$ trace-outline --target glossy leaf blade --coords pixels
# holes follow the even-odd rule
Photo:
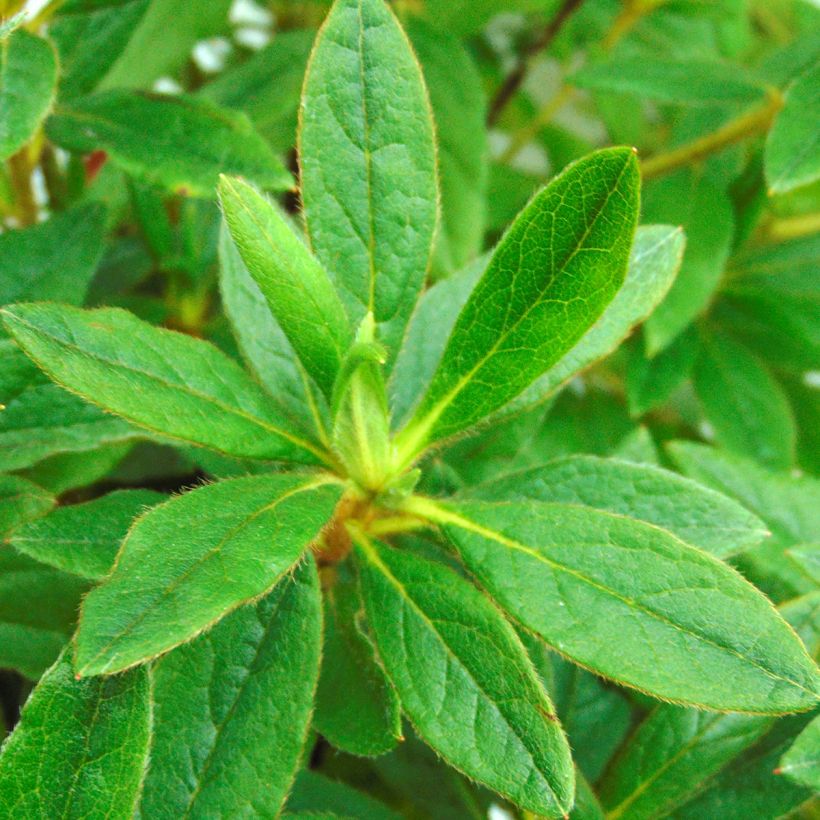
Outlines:
[[[435,512],[466,564],[491,594],[514,617],[568,657],[602,675],[665,699],[707,708],[775,714],[811,708],[820,696],[820,673],[793,631],[778,615],[768,600],[729,566],[653,526],[603,512],[541,502],[461,503],[443,512]]]
[[[219,187],[220,202],[233,239],[248,270],[265,297],[272,313],[299,355],[304,367],[322,389],[327,399],[331,397],[334,382],[352,337],[345,310],[326,272],[272,204],[250,186],[240,180],[222,176]]]
[[[83,578],[98,580],[105,577],[111,569],[122,541],[134,520],[149,507],[158,504],[166,498],[163,494],[147,490],[123,490],[113,492],[86,503],[60,507],[48,515],[17,528],[8,540],[19,551],[45,564]]]
[[[274,459],[287,458],[315,461],[314,447],[290,432],[288,422],[280,418],[262,390],[229,358],[208,343],[186,335],[154,327],[119,309],[80,310],[51,304],[21,304],[6,309],[3,314],[7,329],[21,346],[57,383],[106,409],[150,430],[241,457]]]
[[[456,768],[523,807],[542,814],[566,813],[573,800],[574,780],[568,745],[548,697],[537,680],[516,633],[480,592],[449,569],[408,553],[359,540],[357,551],[364,603],[380,657],[401,699],[402,706],[423,739]]]
[[[312,248],[335,281],[356,325],[369,309],[383,328],[383,341],[394,354],[422,286],[429,261],[437,217],[437,188],[432,118],[421,71],[403,31],[383,0],[337,0],[318,36],[305,78],[299,139],[302,199]]]
[[[405,449],[415,451],[423,444],[459,433],[507,403],[571,349],[599,317],[624,280],[637,219],[639,188],[637,161],[631,149],[600,150],[569,167],[525,208],[497,247],[487,269],[460,314],[428,391],[405,432]]]
[[[48,120],[46,129],[50,139],[62,147],[79,152],[102,150],[129,174],[147,183],[193,196],[213,197],[220,173],[245,176],[267,190],[285,190],[292,185],[290,174],[265,142],[254,130],[246,116],[193,97],[143,94],[121,90],[112,90],[76,100],[67,106],[60,107]]]
[[[147,669],[137,669],[120,676],[76,681],[70,659],[66,652],[42,679],[24,707],[18,727],[4,745],[0,757],[0,809],[4,815],[30,818],[81,817],[103,816],[123,820],[132,816],[147,765],[151,724],[150,684]]]
[[[57,61],[53,47],[45,40],[24,30],[17,30],[0,38],[0,161],[4,161],[20,149],[32,136],[51,106],[55,91],[57,78]]]
[[[484,500],[528,500],[578,505],[622,515],[666,529],[683,541],[719,557],[725,557],[758,544],[769,534],[762,521],[731,499],[669,471],[648,465],[639,465],[620,460],[580,455],[554,460],[544,465],[505,476],[478,487],[471,495]]]
[[[151,768],[146,780],[140,805],[140,817],[276,817],[292,783],[306,739],[321,650],[321,597],[314,563],[310,559],[259,602],[238,609],[205,634],[159,661],[154,672],[155,726]]]
[[[299,559],[330,517],[340,494],[338,488],[299,476],[263,475],[228,480],[196,489],[149,510],[129,531],[111,575],[85,599],[77,641],[76,667],[82,675],[111,674],[162,653],[190,639],[241,604],[270,590]]]

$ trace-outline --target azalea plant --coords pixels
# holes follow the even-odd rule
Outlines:
[[[796,2],[720,11],[673,2],[394,2],[359,0],[255,6],[161,0],[66,0],[29,13],[6,2],[0,70],[0,147],[3,151],[0,373],[0,614],[2,693],[9,732],[0,752],[0,806],[7,817],[430,817],[715,818],[813,816],[820,779],[820,570],[817,462],[817,123],[817,12]],[[253,54],[249,32],[273,38]]]

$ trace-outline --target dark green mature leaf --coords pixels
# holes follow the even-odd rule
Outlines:
[[[219,195],[226,222],[246,267],[265,297],[271,311],[308,372],[330,400],[337,373],[353,338],[344,308],[327,273],[275,207],[250,186],[240,180],[223,176],[220,181]]]
[[[354,812],[356,817],[368,820],[399,820],[400,816],[370,796],[342,782],[334,780],[310,769],[303,769],[297,776],[287,802],[287,811],[310,813],[326,811],[336,811],[343,814]]]
[[[100,406],[150,430],[241,457],[274,459],[293,458],[310,462],[317,459],[317,448],[291,431],[289,422],[282,418],[260,387],[233,361],[210,344],[198,339],[152,326],[119,309],[82,310],[44,303],[13,306],[4,310],[5,325],[18,343],[56,382]]]
[[[132,816],[147,765],[150,740],[151,716],[149,671],[140,669],[119,676],[82,681],[76,681],[67,652],[45,675],[24,707],[19,724],[3,746],[0,758],[0,810],[5,816],[47,820],[58,817],[106,817],[124,820]]]
[[[796,783],[812,788],[816,792],[820,791],[820,716],[818,716],[803,730],[794,743],[782,757],[777,773],[786,776]]]
[[[49,34],[56,45],[60,61],[60,98],[64,100],[91,92],[121,54],[133,32],[144,16],[151,0],[106,0],[99,2],[84,0],[70,0],[61,4],[55,18],[49,25]]]
[[[315,564],[310,559],[259,602],[238,609],[205,634],[159,661],[154,672],[155,727],[150,766],[140,806],[140,816],[146,820],[158,817],[276,817],[294,778],[306,740],[321,651],[321,598]]]
[[[47,382],[47,378],[38,369],[35,365],[10,338],[6,337],[0,328],[0,404],[7,406],[11,401],[31,384]]]
[[[81,596],[89,589],[87,582],[40,563],[4,545],[0,549],[0,667],[17,670],[34,681],[53,663],[73,632]]]
[[[667,530],[689,544],[722,558],[759,544],[768,533],[762,521],[731,499],[669,471],[649,465],[640,465],[617,459],[608,459],[581,455],[555,460],[541,466],[504,476],[476,488],[471,495],[484,500],[531,500],[584,506],[647,522]]]
[[[698,178],[685,171],[656,182],[647,187],[644,209],[644,219],[682,224],[686,233],[687,245],[680,271],[671,289],[645,325],[645,339],[648,356],[653,356],[666,347],[695,318],[707,307],[718,286],[729,254],[733,230],[733,217],[731,203],[727,195],[704,177]]]
[[[486,102],[480,75],[470,55],[457,39],[415,20],[408,30],[423,71],[435,120],[441,193],[441,221],[434,245],[432,272],[434,278],[445,276],[460,269],[480,252],[484,236],[488,171],[488,146],[486,125]]]
[[[156,656],[195,636],[239,605],[270,590],[299,559],[331,515],[340,495],[339,488],[310,477],[294,475],[261,475],[228,480],[194,490],[153,508],[141,517],[125,539],[112,574],[84,600],[77,642],[76,666],[82,675],[110,674]]]
[[[0,415],[0,470],[16,470],[29,467],[46,458],[61,454],[87,451],[105,444],[134,440],[144,434],[123,420],[110,415],[53,384],[45,383],[29,387],[10,400]]]
[[[252,121],[257,131],[279,152],[287,151],[294,145],[297,129],[297,113],[304,74],[314,37],[313,30],[278,31],[271,43],[251,56],[247,61],[237,67],[224,72],[197,93],[219,105],[244,111]]]
[[[573,800],[574,780],[569,748],[550,702],[537,679],[515,632],[481,593],[448,568],[408,553],[373,544],[359,537],[357,551],[365,606],[380,658],[401,699],[403,708],[423,739],[456,768],[527,809],[546,815],[567,811]]]
[[[47,513],[56,504],[56,499],[48,492],[32,482],[18,476],[0,475],[0,539],[5,540],[10,531],[24,523]]]
[[[587,780],[580,771],[576,771],[576,801],[570,816],[571,820],[604,820],[605,816],[604,811],[595,793]]]
[[[80,152],[103,150],[126,172],[147,183],[196,196],[213,197],[220,173],[242,175],[266,189],[283,190],[293,185],[290,174],[242,113],[220,108],[198,98],[112,90],[76,100],[67,106],[62,106],[49,118],[46,127],[49,138],[63,147]]]
[[[49,457],[28,468],[21,474],[59,496],[69,490],[76,490],[94,484],[108,476],[126,457],[137,444],[133,441],[127,440],[107,444],[88,450],[60,453]]]
[[[701,404],[718,442],[727,449],[738,454],[752,457],[773,468],[788,469],[795,460],[796,432],[795,420],[785,391],[759,360],[744,346],[725,334],[708,332],[701,335],[700,354],[694,372],[694,385]]]
[[[317,38],[305,81],[299,139],[303,206],[311,244],[321,262],[334,278],[355,324],[370,310],[383,329],[382,339],[394,356],[397,352],[403,332],[424,281],[436,226],[437,190],[432,116],[420,69],[405,35],[384,0],[337,0]]]
[[[103,578],[110,572],[120,545],[135,518],[147,509],[165,499],[163,494],[147,490],[124,490],[113,492],[86,503],[60,507],[44,517],[18,527],[8,540],[19,551],[43,563],[81,577],[96,580]]]
[[[105,211],[100,203],[88,203],[55,215],[41,224],[0,234],[0,305],[33,299],[49,300],[78,305],[83,302],[104,247]]]
[[[497,247],[485,273],[462,310],[428,390],[402,437],[400,447],[408,461],[426,444],[460,432],[506,404],[570,350],[599,317],[624,280],[637,217],[639,190],[638,166],[632,150],[619,148],[602,150],[571,165],[526,207]]]
[[[627,56],[584,67],[571,77],[573,84],[589,90],[632,94],[666,103],[700,106],[724,106],[735,103],[750,104],[764,95],[765,87],[760,81],[744,73],[740,66],[716,61],[672,60],[652,58],[644,54],[640,56]]]
[[[652,525],[611,514],[562,504],[535,502],[461,502],[443,509],[422,501],[416,510],[440,522],[468,567],[505,610],[565,655],[600,674],[665,699],[720,710],[778,713],[810,708],[820,696],[820,674],[796,636],[763,595],[727,565]]]
[[[372,643],[363,630],[363,610],[356,583],[347,564],[342,564],[335,570],[338,574],[333,585],[325,591],[325,625],[322,669],[316,696],[315,728],[336,748],[361,756],[376,756],[390,751],[402,737],[400,706],[398,698],[377,661]]]
[[[767,137],[765,157],[765,170],[770,194],[782,194],[820,179],[820,139],[816,125],[820,115],[820,62],[813,67],[795,80],[786,92],[784,105]]]
[[[57,61],[54,49],[47,41],[24,30],[17,30],[0,37],[0,161],[3,161],[20,149],[33,135],[52,104],[57,80]]]

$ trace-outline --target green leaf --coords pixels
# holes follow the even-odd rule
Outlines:
[[[112,574],[84,600],[77,640],[76,668],[81,675],[110,674],[154,657],[190,639],[241,604],[270,590],[298,560],[330,517],[341,492],[337,488],[303,476],[263,475],[228,480],[204,486],[152,508],[132,528],[124,541]]]
[[[0,415],[0,470],[16,470],[29,467],[46,458],[59,454],[88,451],[101,445],[132,440],[145,435],[126,422],[110,415],[53,384],[47,383],[29,387],[10,400]]]
[[[23,525],[13,532],[9,541],[19,551],[43,563],[81,577],[96,580],[103,578],[110,572],[120,545],[135,518],[147,509],[165,499],[163,494],[147,490],[123,490],[113,492],[86,503],[60,507],[44,517]]]
[[[816,792],[820,790],[820,716],[818,716],[803,730],[794,743],[781,759],[777,774],[781,774],[786,776],[796,783],[810,787]]]
[[[150,0],[108,0],[101,3],[87,0],[70,0],[60,6],[55,17],[49,24],[49,34],[57,48],[60,64],[60,98],[64,100],[91,92],[116,61],[148,9]]]
[[[432,117],[419,65],[400,26],[383,0],[337,0],[318,36],[305,78],[299,139],[302,198],[311,245],[340,290],[355,325],[369,310],[382,328],[382,340],[393,355],[397,352],[403,332],[422,286],[430,258],[437,213],[436,165]]]
[[[104,247],[105,211],[100,203],[88,203],[55,215],[39,225],[0,234],[0,305],[32,299],[49,300],[80,305],[84,300]]]
[[[341,814],[355,812],[355,816],[369,820],[399,820],[400,816],[366,793],[361,792],[342,782],[334,780],[310,769],[303,769],[297,776],[287,802],[287,811],[310,813],[326,811],[335,811]]]
[[[483,500],[527,500],[577,505],[625,516],[661,527],[690,545],[722,558],[743,551],[759,543],[769,534],[762,521],[733,500],[674,473],[651,465],[640,465],[614,458],[579,455],[555,460],[541,466],[518,472],[487,482],[474,490],[470,495]]]
[[[24,523],[46,514],[56,503],[56,499],[48,492],[32,482],[20,477],[8,475],[0,475],[0,539],[5,540],[10,531]]]
[[[506,404],[570,350],[599,317],[624,280],[637,217],[639,188],[638,165],[631,149],[600,150],[569,167],[527,205],[497,247],[487,269],[460,314],[428,390],[400,440],[401,454],[410,461],[424,445],[460,432]]]
[[[140,806],[140,817],[276,817],[293,781],[307,735],[321,652],[321,598],[315,566],[311,559],[259,602],[236,610],[207,633],[162,659],[154,670],[155,726],[150,768]]]
[[[820,673],[793,632],[762,594],[727,565],[652,525],[609,513],[567,505],[528,501],[501,503],[464,502],[441,509],[423,501],[416,511],[440,522],[467,566],[503,608],[563,654],[595,672],[664,699],[719,710],[778,713],[810,708],[820,696]]]
[[[345,563],[337,566],[335,582],[325,592],[325,627],[322,669],[316,696],[315,728],[336,748],[360,756],[376,756],[390,751],[402,737],[399,701],[383,670],[377,663],[372,643],[364,631],[361,601],[356,583]]]
[[[527,809],[542,814],[566,813],[572,802],[574,781],[569,749],[550,702],[537,679],[518,637],[488,600],[479,591],[445,567],[408,553],[372,544],[363,537],[357,538],[357,553],[365,607],[382,663],[398,692],[404,710],[424,740],[456,768]]]
[[[3,545],[0,549],[0,667],[17,670],[34,681],[52,664],[68,641],[74,628],[81,597],[88,589],[87,582],[40,563]]]
[[[290,174],[242,113],[216,107],[212,103],[192,97],[130,92],[122,90],[112,90],[79,99],[58,108],[45,125],[50,139],[62,147],[79,152],[102,150],[127,173],[147,183],[193,196],[213,197],[220,173],[244,176],[266,189],[283,190],[293,185]]]
[[[811,579],[820,586],[820,544],[812,544],[795,547],[788,550],[789,557],[796,562]]]
[[[270,459],[285,458],[315,461],[319,453],[313,445],[291,432],[289,422],[281,417],[260,387],[234,362],[210,344],[186,335],[156,328],[119,309],[82,310],[50,304],[18,304],[2,312],[6,326],[17,342],[57,383],[105,409],[150,430],[241,457]]]
[[[679,173],[647,186],[644,208],[644,219],[682,224],[688,241],[679,273],[668,294],[647,321],[644,329],[647,354],[652,357],[662,350],[686,328],[688,324],[706,309],[718,286],[729,254],[733,231],[733,215],[731,202],[725,193],[710,183],[706,177],[698,178],[688,173]]]
[[[632,94],[670,104],[702,106],[724,106],[734,104],[750,104],[761,98],[766,90],[764,84],[744,72],[741,66],[717,61],[659,59],[643,54],[639,56],[624,56],[584,67],[570,77],[572,83],[581,88],[597,91]]]
[[[67,652],[44,676],[23,709],[19,724],[3,746],[0,762],[0,809],[4,815],[46,820],[58,817],[108,817],[123,820],[132,816],[148,761],[151,723],[150,683],[147,670],[139,669],[116,677],[76,681]]]
[[[750,456],[773,468],[787,469],[795,462],[796,424],[787,396],[778,382],[749,350],[727,335],[717,332],[704,332],[701,336],[700,354],[694,370],[694,386],[704,412],[713,429],[716,440],[725,448],[740,455]]]
[[[486,124],[486,101],[481,77],[470,54],[457,39],[415,20],[408,30],[423,71],[435,120],[441,193],[441,222],[435,240],[432,264],[433,278],[443,277],[461,268],[481,252],[484,237],[489,153]]]
[[[237,67],[224,71],[200,90],[197,94],[221,106],[242,110],[246,113],[260,135],[267,139],[276,152],[289,151],[295,143],[297,128],[297,114],[304,75],[314,36],[312,29],[291,31],[278,31],[272,42]]]
[[[226,222],[247,269],[264,295],[270,309],[307,370],[329,399],[342,361],[352,340],[352,336],[344,308],[326,272],[275,207],[250,186],[240,180],[222,176],[219,185],[219,196]]]
[[[816,126],[820,113],[820,95],[817,88],[820,83],[820,62],[791,84],[786,93],[783,107],[768,135],[765,152],[765,172],[770,195],[785,193],[820,179],[820,163],[818,147],[820,141]]]
[[[820,658],[820,589],[785,602],[780,607],[783,616],[792,626],[805,645],[810,655],[816,659]]]
[[[0,37],[0,161],[4,161],[25,145],[34,134],[52,105],[57,81],[57,62],[54,49],[47,41],[24,30],[17,30]]]

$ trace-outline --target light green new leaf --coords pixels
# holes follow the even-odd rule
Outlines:
[[[29,467],[46,458],[61,454],[88,451],[101,445],[132,440],[145,435],[123,420],[110,415],[52,383],[29,386],[10,400],[0,415],[0,470],[16,470]]]
[[[308,67],[303,94],[299,140],[302,198],[310,241],[317,256],[334,279],[356,325],[369,310],[382,328],[382,340],[394,357],[423,283],[430,257],[437,216],[437,183],[432,117],[420,69],[408,41],[384,0],[337,0],[319,34]]]
[[[803,730],[794,743],[781,759],[777,773],[788,777],[797,783],[812,788],[816,792],[820,791],[820,716],[818,716]]]
[[[276,208],[249,185],[240,180],[222,176],[219,186],[219,196],[226,222],[247,269],[265,297],[271,311],[307,370],[330,400],[334,382],[351,341],[352,336],[345,310],[326,272]]]
[[[637,219],[639,188],[638,164],[631,149],[618,148],[602,150],[574,163],[530,202],[499,244],[485,272],[461,312],[427,392],[400,439],[399,447],[408,461],[427,444],[457,434],[506,404],[562,357],[597,320],[624,280]]]
[[[727,565],[654,526],[617,515],[569,505],[527,501],[503,503],[461,502],[444,509],[419,501],[417,511],[441,522],[465,563],[502,607],[561,653],[600,674],[667,700],[719,710],[778,713],[811,708],[820,697],[820,673],[797,637],[764,596]]]
[[[325,592],[325,626],[322,668],[316,696],[315,728],[336,748],[360,756],[376,756],[390,751],[402,737],[400,707],[396,694],[376,660],[372,643],[364,633],[362,606],[355,578],[351,576],[348,564],[338,565],[336,582]]]
[[[486,124],[486,101],[481,77],[468,51],[456,38],[415,20],[408,30],[423,71],[435,120],[441,193],[441,221],[434,245],[432,268],[432,278],[440,278],[460,269],[479,253],[482,247],[486,217],[486,201],[489,172],[488,161],[489,154]]]
[[[157,504],[166,498],[163,494],[147,490],[123,490],[113,492],[86,503],[60,507],[44,517],[23,525],[15,530],[9,538],[10,543],[19,551],[43,563],[83,578],[98,580],[105,577],[111,569],[120,545],[135,518],[149,507]]]
[[[0,161],[4,161],[19,150],[33,135],[52,104],[57,80],[57,61],[54,49],[47,41],[24,30],[17,30],[0,37]]]
[[[243,603],[270,590],[299,559],[330,517],[341,493],[339,488],[304,476],[271,474],[232,479],[195,489],[147,511],[128,532],[111,575],[85,599],[77,641],[76,667],[81,675],[110,674],[156,656],[188,640]]]
[[[108,308],[89,311],[45,303],[16,305],[3,311],[5,326],[28,355],[60,385],[107,410],[152,431],[241,457],[269,459],[286,458],[312,462],[318,457],[315,447],[291,431],[289,420],[283,419],[265,393],[239,366],[211,344],[183,334],[151,326],[123,310]]]
[[[53,663],[69,639],[74,629],[81,597],[88,589],[88,583],[78,578],[42,564],[4,545],[0,549],[0,667],[17,670],[34,681]]]
[[[789,557],[796,562],[811,579],[820,586],[820,544],[812,544],[810,545],[803,545],[789,549],[788,552]]]
[[[811,183],[820,177],[820,138],[818,134],[817,123],[820,117],[820,62],[792,83],[786,92],[784,105],[768,135],[765,152],[765,172],[770,194],[782,194]]]
[[[310,559],[259,602],[238,609],[205,634],[159,661],[154,670],[155,727],[150,767],[138,812],[144,820],[161,817],[276,817],[292,783],[305,743],[321,653],[321,597],[315,565]]]
[[[640,465],[613,458],[580,455],[554,460],[544,465],[505,476],[482,485],[472,492],[471,496],[485,500],[531,500],[584,506],[647,522],[667,530],[685,542],[722,558],[755,546],[768,535],[764,523],[735,501],[678,474],[650,465]]]
[[[573,801],[574,777],[569,748],[552,707],[514,630],[483,595],[449,568],[408,553],[373,544],[362,537],[357,540],[357,555],[365,607],[382,663],[399,694],[403,708],[422,738],[454,767],[527,809],[548,816],[567,812]]]
[[[112,90],[76,100],[69,105],[59,107],[46,123],[48,137],[61,147],[80,152],[103,150],[126,172],[147,183],[193,196],[213,197],[220,173],[242,175],[265,189],[284,190],[292,186],[291,176],[263,139],[255,131],[245,115],[194,97],[164,95]]]
[[[785,392],[778,382],[749,350],[727,335],[717,332],[704,332],[701,336],[700,354],[694,370],[694,386],[705,414],[713,429],[716,440],[725,448],[741,455],[750,456],[773,468],[788,469],[794,463],[797,431],[794,416]]]
[[[49,300],[78,305],[82,304],[104,248],[105,210],[100,203],[88,203],[55,215],[39,225],[0,233],[0,305],[33,299]]]
[[[24,817],[30,820],[51,820],[55,818],[106,817],[115,820],[129,820],[132,816],[147,766],[152,719],[148,669],[139,669],[119,676],[81,681],[75,680],[70,660],[66,652],[42,679],[23,708],[19,724],[3,746],[0,758],[0,813],[7,817]]]
[[[644,55],[622,57],[584,67],[569,78],[578,87],[601,92],[632,94],[666,103],[699,106],[721,106],[752,103],[764,96],[765,86],[753,77],[745,74],[740,66],[716,61],[674,60],[659,59]]]
[[[0,475],[0,539],[4,540],[13,529],[29,521],[46,514],[56,503],[56,499],[47,491],[30,481],[17,476],[7,475]]]

